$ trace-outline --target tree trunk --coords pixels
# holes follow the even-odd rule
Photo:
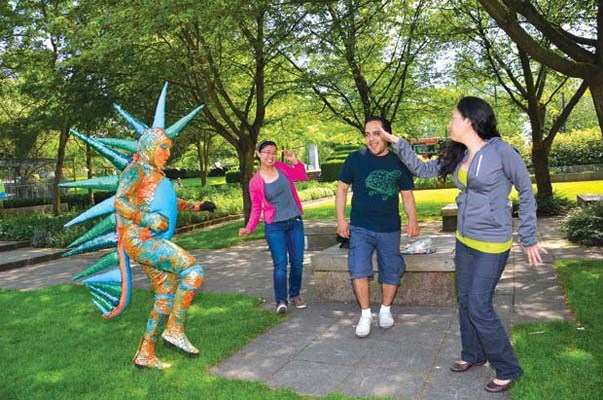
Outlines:
[[[537,197],[542,200],[547,199],[553,199],[553,192],[550,173],[549,170],[549,153],[550,149],[541,141],[533,143],[532,152],[531,156],[534,169],[537,191]]]
[[[93,175],[92,168],[92,151],[89,144],[86,144],[86,159],[87,177],[88,179],[92,179]],[[94,193],[92,189],[88,189],[88,195],[89,205],[92,206],[95,204]],[[74,170],[74,174],[75,176],[75,172]]]
[[[254,147],[243,141],[239,141],[237,145],[237,152],[240,165],[240,180],[243,197],[243,203],[245,219],[245,223],[247,223],[249,219],[251,211],[251,203],[249,189],[249,182],[254,172],[254,160],[255,152]]]
[[[203,188],[207,185],[207,171],[206,164],[203,151],[202,150],[202,143],[201,141],[198,137],[194,145],[196,146],[199,163],[200,176]]]
[[[532,96],[528,98],[528,115],[532,132],[532,147],[531,156],[537,188],[537,196],[541,199],[552,199],[552,187],[549,169],[549,163],[548,158],[550,147],[546,142],[544,136],[544,126],[546,114],[546,106],[539,101],[539,98]]]
[[[55,169],[55,176],[53,184],[53,212],[55,216],[59,215],[60,211],[60,190],[58,186],[62,179],[63,175],[63,169],[65,153],[66,146],[69,136],[69,127],[66,127],[61,131],[59,140],[59,144],[57,154],[57,161]]]
[[[603,137],[603,73],[601,73],[591,80],[588,80],[589,89],[591,93],[599,124],[599,125]]]

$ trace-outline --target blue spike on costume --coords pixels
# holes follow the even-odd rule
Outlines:
[[[69,250],[62,254],[63,257],[71,256],[71,255],[108,248],[115,247],[117,244],[117,232],[112,232],[105,235],[95,238]]]
[[[115,196],[113,196],[109,198],[94,206],[70,221],[65,224],[64,227],[69,227],[95,217],[116,211],[114,206],[115,200]]]
[[[70,128],[70,132],[79,139],[88,144],[112,163],[115,167],[121,171],[131,162],[131,159],[103,144],[97,141],[96,139],[88,137]]]
[[[68,248],[72,248],[77,246],[85,242],[94,238],[115,230],[116,226],[116,217],[115,213],[112,213],[97,224],[96,224],[85,233],[78,238],[73,242],[66,247]]]
[[[115,191],[118,186],[119,175],[115,175],[113,176],[106,176],[72,182],[63,183],[59,184],[60,187],[67,188],[79,188],[99,190]]]
[[[114,108],[118,113],[134,130],[139,137],[143,134],[146,129],[148,129],[148,126],[134,117],[126,111],[122,109],[120,105],[114,104],[113,105]]]
[[[115,284],[117,283],[121,283],[121,273],[119,268],[115,268],[111,270],[101,274],[95,275],[89,278],[83,280],[82,282],[87,284],[89,283],[93,284],[94,283],[111,283]]]
[[[137,149],[137,140],[131,139],[109,138],[94,138],[99,142],[108,146],[111,146],[132,154],[136,153]]]
[[[104,298],[100,295],[91,290],[89,290],[89,292],[93,298],[92,300],[94,304],[95,300],[105,308],[100,310],[105,314],[112,309],[115,305],[110,301]]]
[[[101,304],[101,303],[94,299],[92,299],[92,302],[102,313],[104,315],[108,314],[111,311],[107,309]]]
[[[168,86],[168,82],[165,82],[159,99],[157,103],[155,115],[154,120],[152,126],[154,128],[158,128],[165,129],[165,104],[167,93]]]
[[[115,304],[119,303],[119,298],[114,296],[107,292],[96,286],[93,283],[88,285],[89,290],[92,292],[106,300],[108,300]]]
[[[201,105],[195,109],[187,115],[166,129],[166,134],[171,140],[175,139],[183,128],[203,109],[204,105]]]
[[[84,277],[88,276],[105,269],[111,267],[113,267],[119,264],[119,259],[117,251],[114,251],[104,256],[95,263],[89,267],[85,270],[79,273],[72,278],[74,281]]]

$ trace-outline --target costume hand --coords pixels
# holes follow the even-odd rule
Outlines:
[[[201,203],[199,207],[199,211],[204,211],[213,212],[215,211],[217,207],[216,206],[213,202],[209,201],[204,201],[206,202]]]
[[[239,237],[241,237],[249,235],[251,233],[248,229],[244,227],[239,229]]]
[[[349,224],[346,219],[337,222],[337,234],[340,236],[344,238],[348,238],[350,237]]]
[[[540,252],[547,254],[549,253],[537,244],[527,247],[523,247],[524,250],[527,256],[528,260],[530,266],[538,266],[543,264]]]
[[[168,219],[160,213],[144,213],[143,217],[140,224],[144,227],[147,227],[154,231],[158,232],[167,230],[169,223]]]
[[[293,165],[298,163],[298,160],[295,155],[293,151],[287,150],[285,150],[283,151],[284,159],[288,161]]]
[[[385,141],[392,143],[397,143],[399,140],[399,138],[387,132],[380,127],[379,129],[380,135]]]
[[[412,221],[414,222],[409,222],[407,226],[407,236],[410,238],[415,237],[420,235],[420,229],[417,221]]]

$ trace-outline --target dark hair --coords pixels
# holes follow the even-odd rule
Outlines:
[[[488,140],[494,137],[501,137],[497,129],[497,124],[493,109],[487,102],[477,97],[468,96],[462,98],[458,103],[456,108],[463,117],[470,119],[472,127],[482,140]],[[450,140],[439,154],[439,174],[442,179],[446,179],[446,176],[454,171],[459,162],[463,159],[466,148],[464,144]]]
[[[268,146],[275,146],[273,147],[277,148],[277,146],[275,142],[270,140],[265,140],[261,142],[260,142],[258,146],[257,147],[257,151],[261,153],[262,149]]]
[[[377,121],[381,122],[382,128],[387,132],[391,134],[392,132],[391,124],[385,117],[372,115],[372,116],[367,117],[365,121],[364,126],[368,123],[372,121]]]

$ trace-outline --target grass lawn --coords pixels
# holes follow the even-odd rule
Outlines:
[[[187,324],[187,335],[202,350],[198,358],[188,358],[159,344],[157,353],[161,359],[172,364],[172,368],[165,371],[136,369],[131,362],[144,328],[153,300],[151,290],[135,289],[131,304],[126,312],[114,320],[104,321],[92,304],[85,288],[78,285],[62,285],[34,291],[0,290],[0,313],[2,366],[0,370],[0,399],[9,399],[255,399],[307,399],[289,390],[273,390],[261,383],[225,379],[208,374],[207,369],[233,353],[257,335],[277,323],[281,319],[273,313],[256,307],[260,299],[242,295],[216,294],[201,292],[190,309]],[[324,399],[346,399],[350,397],[335,394]]]
[[[565,322],[522,324],[513,327],[512,338],[516,352],[525,374],[512,388],[512,399],[531,400],[552,399],[591,400],[603,398],[603,261],[561,260],[556,263],[557,271],[561,280],[571,307],[579,323]]]
[[[201,186],[201,178],[199,177],[196,177],[192,178],[186,178],[181,180],[184,187],[197,186]],[[225,176],[221,176],[217,177],[208,177],[206,182],[210,185],[221,185],[226,183]]]

